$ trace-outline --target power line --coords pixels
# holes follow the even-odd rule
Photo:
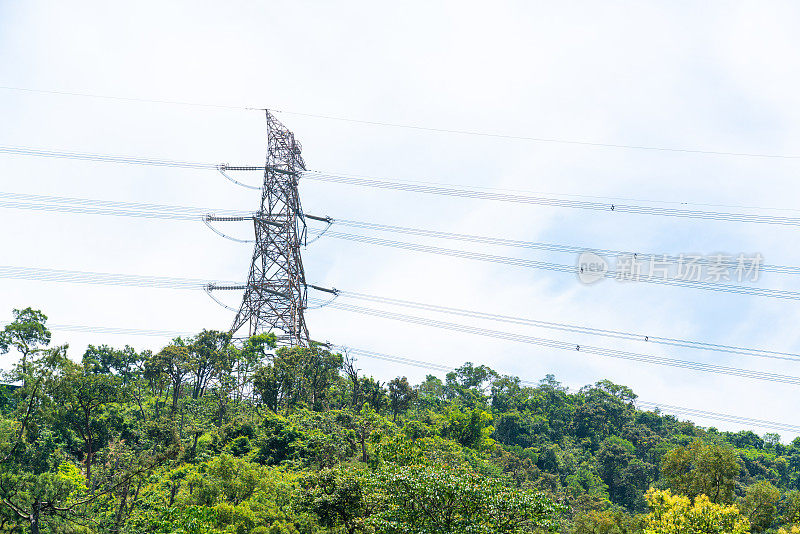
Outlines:
[[[510,247],[516,248],[575,254],[590,252],[600,255],[615,256],[656,257],[661,261],[676,264],[683,259],[679,256],[615,250],[549,243],[526,241],[503,238],[437,231],[421,228],[415,228],[336,218],[329,221],[338,226],[342,226],[404,234],[416,236]],[[800,274],[800,267],[762,264],[760,270],[766,272],[772,272],[788,274]],[[704,257],[698,259],[698,263],[705,265],[711,262]],[[725,264],[735,266],[735,262],[729,261]]]
[[[703,155],[747,157],[779,159],[800,159],[800,155],[726,151],[695,149],[680,147],[664,147],[660,146],[597,142],[581,140],[528,136],[459,129],[440,128],[411,124],[406,124],[355,119],[336,116],[298,112],[286,110],[269,109],[270,111],[290,115],[366,125],[396,128],[434,133],[452,134],[509,140],[526,141],[539,143],[556,144],[598,148],[606,148],[692,154]]]
[[[722,413],[697,409],[681,407],[669,404],[636,400],[639,407],[645,407],[653,410],[657,409],[691,417],[698,417],[708,419],[747,425],[768,429],[796,433],[800,432],[800,426],[786,423],[777,422]]]
[[[350,298],[451,314],[512,324],[517,324],[606,337],[643,341],[657,344],[776,359],[795,360],[800,359],[798,354],[686,340],[611,330],[593,328],[577,325],[544,321],[441,306],[338,290],[338,294]],[[238,286],[236,282],[228,281],[209,282],[208,280],[159,276],[147,276],[67,270],[6,266],[0,266],[0,277],[5,278],[55,282],[77,283],[170,289],[186,289],[193,290],[206,289],[209,285],[222,286]]]
[[[794,425],[786,423],[751,418],[735,415],[683,407],[662,403],[645,401],[637,399],[636,404],[642,408],[648,408],[652,410],[664,410],[678,414],[726,422],[753,426],[761,428],[794,433],[800,433],[800,425]],[[332,345],[333,348],[345,351],[353,355],[421,368],[441,372],[450,372],[452,368],[445,365],[433,362],[402,357],[341,345]],[[538,383],[528,380],[520,380],[521,385],[536,387]]]
[[[15,146],[0,146],[0,153],[26,156],[54,158],[126,164],[184,168],[199,169],[214,169],[218,168],[218,164],[169,160],[154,159],[120,155],[112,155],[92,153],[74,152],[46,150]]]
[[[301,175],[306,179],[350,185],[372,187],[446,196],[547,206],[633,214],[666,216],[706,220],[713,220],[795,226],[800,226],[800,218],[779,216],[667,208],[619,203],[583,201],[494,192],[490,190],[472,190],[461,187],[451,187],[431,182],[402,182],[327,173],[320,171],[304,171]],[[263,166],[250,166],[238,168],[231,168],[224,164],[155,159],[118,155],[56,151],[13,146],[0,146],[0,153],[29,156],[59,158],[114,163],[200,169],[233,170],[264,170]],[[223,172],[224,176],[235,183],[250,188],[256,188],[233,179]],[[783,208],[751,208],[763,210],[780,210]],[[661,201],[648,201],[656,203]]]
[[[173,105],[236,110],[251,110],[268,111],[281,114],[363,125],[384,127],[439,134],[447,134],[495,139],[598,148],[604,148],[703,155],[782,159],[800,159],[799,155],[697,149],[682,147],[671,147],[617,143],[610,143],[571,139],[523,135],[495,132],[427,126],[418,124],[400,123],[372,120],[367,120],[338,116],[261,107],[251,107],[192,102],[175,100],[153,99],[105,95],[72,91],[48,90],[10,86],[0,86],[0,89],[28,93],[90,98],[114,101]]]
[[[216,209],[197,207],[87,199],[53,196],[0,192],[0,208],[31,210],[97,215],[122,216],[176,220],[214,220],[218,217],[239,220],[251,220],[256,213],[238,210]],[[610,256],[657,257],[660,261],[676,264],[681,261],[681,256],[663,255],[550,243],[515,240],[504,238],[445,232],[421,228],[415,228],[344,219],[316,218],[341,226],[450,240],[511,247],[516,248],[576,254],[587,252]],[[800,267],[769,264],[760,264],[759,269],[764,272],[788,274],[800,274]],[[221,232],[209,225],[213,231],[226,238],[249,244],[252,240],[235,238]],[[703,257],[698,259],[697,264],[707,265],[711,260]],[[735,266],[734,260],[725,260],[724,265]],[[316,217],[305,214],[309,218]]]
[[[181,220],[215,220],[202,208],[198,208],[137,203],[132,203],[6,193],[0,193],[0,207],[21,209],[55,211],[71,213],[124,216]],[[472,252],[338,232],[327,232],[328,237],[356,242],[494,263],[529,268],[541,269],[577,275],[577,266]],[[800,299],[800,293],[792,291],[706,282],[671,278],[646,277],[635,281],[739,294],[796,300]],[[252,212],[216,210],[215,214],[222,218],[241,219],[253,218]],[[778,265],[765,265],[762,270],[792,274],[796,272],[798,268]],[[570,250],[570,246],[516,242],[518,244],[547,249],[565,251]],[[443,234],[443,237],[477,241],[497,239],[459,234]],[[250,242],[250,239],[240,239],[229,236],[209,225],[216,233],[239,242]],[[432,235],[436,232],[420,229],[407,229],[418,235]],[[618,278],[618,273],[608,272],[603,275],[609,279]],[[371,223],[360,223],[365,226],[376,226]],[[15,201],[15,197],[24,201]],[[508,240],[497,240],[498,243]]]
[[[788,226],[800,226],[800,218],[790,217],[670,208],[605,202],[595,202],[543,197],[466,189],[462,187],[454,187],[438,185],[434,182],[420,183],[403,182],[324,173],[320,171],[308,171],[303,174],[304,179],[349,185],[455,197],[545,206],[631,214],[664,216],[682,218],[781,225]]]
[[[203,220],[210,215],[224,217],[252,217],[253,213],[240,210],[213,209],[198,207],[182,206],[116,201],[100,200],[64,197],[0,192],[0,208],[58,212],[81,214],[134,217],[181,220]]]
[[[242,220],[253,218],[254,213],[238,210],[227,210],[196,207],[112,201],[0,192],[0,208],[50,211],[70,213],[187,220],[206,220],[210,217],[238,218]],[[329,223],[343,226],[459,241],[488,244],[518,248],[577,254],[588,252],[612,256],[623,256],[658,257],[661,262],[680,263],[681,257],[672,255],[661,255],[569,245],[515,240],[504,238],[463,234],[343,219],[326,219]],[[764,264],[759,267],[761,271],[788,274],[800,274],[800,267],[768,264]],[[214,231],[225,237],[243,242],[252,242],[249,240],[240,240],[221,233],[212,227]],[[707,264],[711,260],[700,258],[698,264]],[[734,260],[726,260],[724,265],[735,266]],[[342,238],[348,234],[338,234]]]
[[[598,355],[656,364],[674,366],[688,369],[770,381],[800,385],[800,377],[796,377],[687,361],[574,344],[566,342],[491,330],[389,312],[334,302],[325,304],[332,308],[391,319],[502,339],[544,346],[566,350],[574,350]],[[205,289],[212,285],[238,285],[234,282],[218,282],[210,284],[204,280],[168,277],[145,276],[49,269],[0,266],[0,277],[7,278],[55,282],[78,283],[189,290]]]
[[[65,331],[83,333],[92,333],[118,335],[130,335],[160,337],[166,337],[170,338],[188,336],[194,335],[196,332],[185,331],[163,330],[145,329],[118,327],[93,326],[66,324],[47,324],[46,329],[53,331]],[[0,328],[4,327],[12,322],[10,321],[0,321]]]
[[[198,213],[203,214],[210,212],[208,211],[224,212],[228,211],[235,214],[240,214],[240,211],[226,210],[214,210],[204,207],[171,205],[124,201],[101,200],[72,197],[51,196],[45,195],[20,193],[4,192],[0,192],[0,200],[52,203],[57,204],[70,204],[90,206],[98,206],[116,208],[153,210],[173,213],[176,212],[188,212],[194,214]]]
[[[197,332],[183,331],[159,330],[131,328],[109,327],[75,325],[55,324],[53,325],[47,325],[47,328],[56,331],[66,331],[82,333],[92,333],[116,335],[126,335],[173,338],[178,337],[186,337],[195,335]]]
[[[680,368],[694,371],[794,385],[800,385],[800,377],[690,361],[604,348],[501,331],[493,330],[443,321],[351,305],[333,301],[328,307],[340,310],[381,318],[486,337],[552,348],[644,363]]]
[[[180,330],[167,330],[147,329],[123,327],[92,326],[69,324],[47,324],[46,328],[51,331],[60,332],[62,331],[67,332],[118,335],[152,337],[156,337],[172,339],[179,337],[185,338],[195,336],[198,331]],[[12,323],[10,321],[1,321],[0,328]],[[244,339],[240,337],[233,337],[232,339],[238,341]]]
[[[793,361],[800,361],[800,354],[787,352],[774,351],[681,339],[615,330],[594,328],[573,324],[539,320],[484,312],[417,302],[336,289],[336,294],[342,297],[370,302],[379,303],[472,318],[489,320],[509,324],[514,324],[582,334],[678,347],[711,351],[739,355]]]
[[[213,281],[197,279],[159,276],[149,276],[68,270],[11,266],[0,266],[0,278],[53,282],[108,285],[184,290],[204,290],[210,283],[222,285],[237,283],[228,281]]]
[[[21,195],[0,193],[0,207],[40,210],[58,211],[75,213],[126,216],[186,220],[214,220],[207,215],[200,215],[206,210],[198,208],[77,199],[70,199],[62,197],[47,197],[40,195]],[[530,268],[541,269],[577,275],[577,266],[457,250],[359,235],[328,231],[327,236],[337,239],[474,260]],[[659,284],[730,293],[796,300],[800,299],[800,293],[792,291],[706,282],[671,278],[645,277],[632,280]],[[217,210],[218,216],[236,219],[252,218],[253,214],[249,212]],[[764,270],[791,273],[797,270],[793,267],[767,265]],[[13,197],[34,199],[37,203],[21,202],[14,202]],[[224,237],[242,242],[251,241],[231,237],[211,227],[216,232]],[[603,275],[610,279],[618,278],[618,272],[607,272]],[[461,235],[466,238],[488,239]],[[419,233],[431,233],[428,231],[419,229]],[[4,201],[11,196],[13,201]],[[552,248],[567,246],[553,245]],[[53,204],[39,203],[47,201]],[[76,205],[68,205],[72,201]],[[177,212],[171,213],[171,208]]]
[[[462,250],[451,249],[401,241],[397,241],[367,236],[328,231],[326,235],[331,238],[388,247],[486,262],[528,268],[539,269],[577,275],[579,271],[579,267],[575,265],[567,265],[541,261],[486,254]],[[793,300],[800,300],[800,292],[784,290],[687,280],[676,278],[642,277],[637,279],[612,271],[607,271],[601,275],[608,279],[621,279],[625,281],[641,282],[712,291],[755,296],[760,296]]]

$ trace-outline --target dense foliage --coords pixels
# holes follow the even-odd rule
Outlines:
[[[452,533],[574,532],[579,533],[799,532],[800,512],[800,439],[785,445],[777,435],[721,432],[634,407],[636,397],[631,389],[604,380],[571,393],[549,375],[534,387],[523,386],[520,379],[467,363],[440,379],[431,375],[415,386],[401,376],[385,384],[361,373],[353,359],[320,347],[275,349],[274,335],[256,335],[242,344],[232,344],[229,334],[206,330],[191,339],[176,339],[157,353],[91,345],[77,362],[67,357],[67,347],[51,347],[45,316],[34,310],[15,310],[15,320],[0,331],[0,351],[19,355],[0,390],[0,532],[235,533]]]

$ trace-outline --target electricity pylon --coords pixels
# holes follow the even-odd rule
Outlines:
[[[309,346],[309,335],[303,312],[307,304],[306,285],[300,249],[306,238],[306,226],[298,192],[299,172],[306,169],[301,154],[301,146],[292,133],[267,110],[268,145],[260,209],[252,217],[255,233],[255,244],[247,284],[243,286],[209,286],[209,289],[244,289],[243,300],[229,332],[233,335],[247,323],[249,335],[273,331],[280,343],[292,346]],[[223,170],[260,170],[253,167],[235,167],[223,166]],[[232,220],[232,218],[214,218],[210,219]]]

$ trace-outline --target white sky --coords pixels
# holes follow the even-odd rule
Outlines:
[[[637,2],[389,3],[137,2],[124,10],[108,2],[0,2],[0,85],[145,98],[263,107],[368,120],[609,143],[800,155],[799,6],[788,2]],[[298,135],[309,169],[391,178],[557,193],[798,209],[800,159],[746,158],[585,147],[421,132],[283,114],[278,117]],[[446,258],[323,239],[303,252],[308,281],[354,291],[560,322],[784,351],[800,351],[797,302],[609,281],[588,287],[563,274]],[[673,253],[761,252],[768,264],[799,265],[796,228],[603,213],[417,195],[306,181],[300,187],[306,213],[392,224],[593,247]],[[569,385],[580,385],[607,378],[630,386],[646,400],[798,424],[795,387],[563,352],[322,309],[307,313],[313,338],[454,366],[470,360],[535,381],[550,372]],[[260,163],[265,155],[264,118],[259,112],[118,102],[0,90],[0,144],[205,162]],[[217,237],[200,223],[2,210],[0,214],[0,265],[231,280],[245,278],[252,249]],[[257,206],[259,194],[230,184],[214,172],[1,155],[0,191],[249,210]],[[6,321],[12,308],[37,307],[54,323],[188,331],[228,327],[232,316],[201,292],[0,280],[0,315]],[[797,364],[640,344],[443,317],[448,320],[570,341],[794,375]],[[54,342],[70,342],[72,357],[79,358],[87,343],[158,349],[165,339],[56,332]],[[363,359],[360,367],[384,380],[402,374],[417,382],[427,371]],[[573,264],[573,256],[456,244],[465,249]],[[785,276],[763,276],[762,286],[798,290],[797,281]],[[231,232],[246,238],[250,229],[244,224]],[[225,294],[228,303],[237,307],[239,295]]]

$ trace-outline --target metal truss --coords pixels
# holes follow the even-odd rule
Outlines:
[[[255,233],[255,244],[247,284],[243,286],[215,286],[208,289],[244,289],[243,301],[230,329],[233,335],[247,324],[249,335],[273,331],[281,344],[293,346],[309,346],[309,335],[303,312],[307,304],[306,285],[300,249],[306,238],[306,227],[298,191],[298,179],[305,166],[301,153],[301,146],[292,133],[267,110],[268,146],[260,208],[252,217]],[[225,167],[229,170],[255,170],[251,168]]]

